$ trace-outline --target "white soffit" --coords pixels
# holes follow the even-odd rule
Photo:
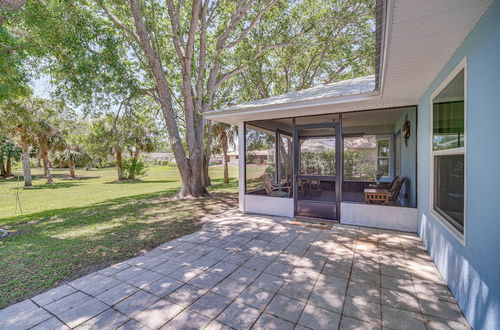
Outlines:
[[[204,115],[206,119],[224,122],[235,125],[243,121],[271,119],[333,113],[416,105],[425,91],[476,24],[492,2],[492,0],[386,0],[388,6],[386,31],[385,58],[382,68],[381,95],[375,90],[375,76],[370,76],[347,80],[251,102],[209,112]]]
[[[393,13],[392,20],[388,22],[390,27],[386,61],[383,65],[382,97],[401,97],[415,99],[419,99],[477,23],[481,17],[491,4],[493,0],[388,0],[389,9],[387,13]]]

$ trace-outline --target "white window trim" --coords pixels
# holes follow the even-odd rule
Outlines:
[[[376,135],[376,142],[377,162],[376,167],[378,171],[378,159],[381,158],[388,158],[389,164],[389,172],[388,176],[382,176],[381,181],[391,181],[394,176],[394,149],[393,151],[394,145],[393,136],[389,134],[385,134],[381,135]],[[385,157],[379,156],[378,153],[378,141],[380,141],[381,140],[387,140],[389,143],[389,156]]]
[[[444,227],[448,229],[453,236],[463,245],[466,246],[466,227],[467,221],[466,217],[467,197],[467,155],[466,151],[467,141],[467,57],[464,57],[457,66],[453,69],[442,83],[434,91],[431,95],[429,100],[430,106],[430,152],[430,196],[429,211]],[[433,151],[433,101],[438,94],[456,77],[462,69],[464,73],[464,147]],[[455,227],[438,212],[434,208],[434,156],[447,155],[456,155],[459,154],[464,154],[464,215],[463,234],[458,231]]]

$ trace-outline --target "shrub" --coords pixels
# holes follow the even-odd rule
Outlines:
[[[133,180],[142,177],[146,174],[147,170],[147,167],[144,161],[140,160],[136,158],[128,158],[123,161],[123,165],[124,175],[129,179]]]

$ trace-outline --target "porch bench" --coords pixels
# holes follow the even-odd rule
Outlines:
[[[389,192],[388,190],[380,189],[365,189],[364,191],[365,199],[365,203],[370,204],[377,204],[388,205],[389,197]]]

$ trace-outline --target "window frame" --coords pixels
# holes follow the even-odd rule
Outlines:
[[[282,137],[289,139],[293,137],[286,132],[285,132],[278,129],[274,130],[267,129],[244,121],[244,130],[243,134],[244,140],[244,145],[243,149],[244,153],[244,162],[243,160],[244,168],[244,195],[253,195],[253,193],[262,189],[262,188],[252,190],[248,189],[248,175],[247,177],[248,155],[247,134],[248,130],[259,131],[274,137],[275,142],[274,145],[274,163],[275,167],[274,174],[274,180],[280,180],[281,174],[280,168],[281,160],[281,152],[279,146]],[[280,198],[292,198],[294,197],[275,196],[265,195],[265,197]]]
[[[466,242],[467,206],[467,154],[466,150],[467,144],[467,63],[467,57],[464,57],[459,63],[447,76],[439,86],[434,91],[431,95],[429,100],[430,108],[430,172],[430,190],[429,211],[461,244],[465,246]],[[464,146],[455,148],[440,150],[434,150],[434,100],[463,69],[464,75]],[[448,219],[436,210],[434,205],[435,175],[435,156],[445,156],[448,155],[464,155],[464,210],[463,233],[453,226]]]
[[[380,134],[376,136],[376,150],[377,154],[376,161],[376,170],[380,169],[379,168],[379,159],[383,159],[388,158],[388,174],[386,177],[385,175],[381,177],[381,182],[390,182],[394,177],[394,143],[393,138],[395,137],[391,134]],[[379,141],[383,140],[387,140],[389,148],[389,156],[379,156]]]

